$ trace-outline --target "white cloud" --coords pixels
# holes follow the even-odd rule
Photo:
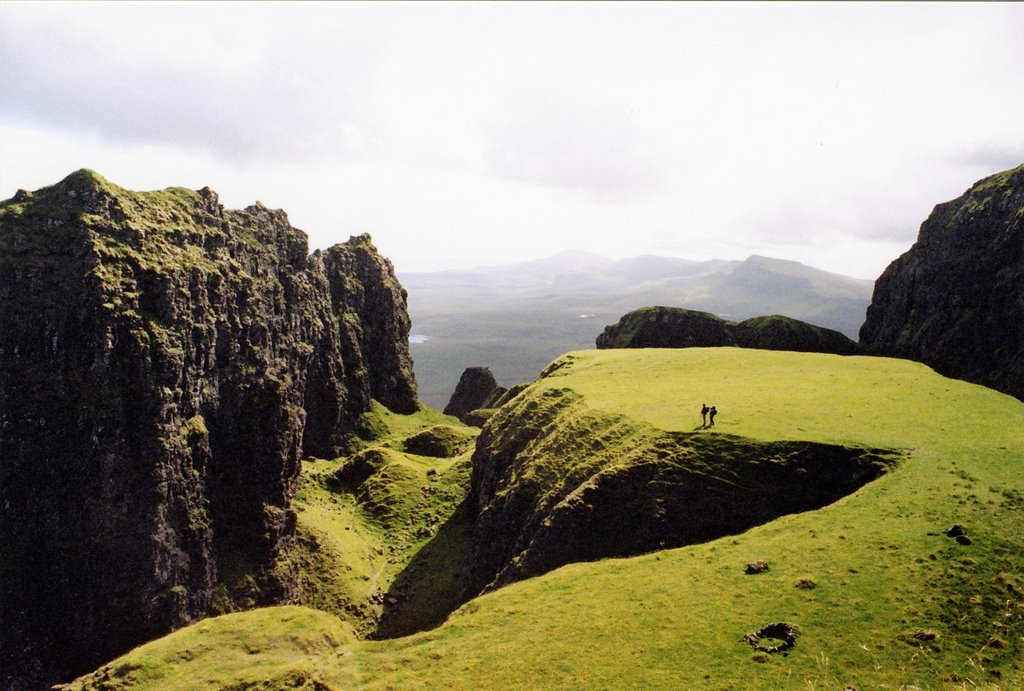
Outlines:
[[[766,253],[870,278],[907,247],[933,204],[957,196],[979,177],[1024,161],[1024,136],[1018,124],[1024,108],[1024,5],[588,3],[5,3],[0,5],[0,196],[54,182],[78,167],[91,166],[118,184],[138,190],[179,184],[214,187],[228,205],[243,206],[256,199],[284,208],[318,247],[367,231],[404,270],[524,260],[573,246],[619,256],[657,252],[701,259]]]

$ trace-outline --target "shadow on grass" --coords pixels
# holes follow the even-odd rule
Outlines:
[[[467,500],[461,504],[427,544],[423,546],[406,567],[398,574],[384,599],[383,609],[377,630],[372,637],[376,639],[395,638],[434,628],[444,622],[448,615],[464,602],[470,571],[474,525],[472,513]]]

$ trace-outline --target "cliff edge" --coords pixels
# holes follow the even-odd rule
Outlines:
[[[34,687],[79,673],[135,645],[212,612],[287,600],[291,575],[274,567],[295,527],[290,501],[303,455],[334,457],[350,442],[374,397],[398,413],[418,407],[408,344],[406,299],[389,262],[378,255],[367,235],[309,255],[307,236],[289,224],[286,213],[257,204],[240,211],[223,209],[212,190],[171,189],[144,193],[126,191],[83,169],[54,185],[0,202],[0,603],[0,664],[5,688]]]
[[[916,360],[929,365],[942,374],[985,385],[1024,400],[1024,165],[980,180],[957,199],[938,205],[921,227],[917,241],[907,252],[890,264],[877,281],[859,340],[873,353]]]

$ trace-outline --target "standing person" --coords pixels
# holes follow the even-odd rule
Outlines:
[[[702,403],[701,415],[702,417],[702,427],[707,427],[707,416],[709,411],[709,407],[704,403]]]
[[[717,413],[716,406],[711,406],[709,410],[710,424],[707,426],[714,426],[714,420]]]

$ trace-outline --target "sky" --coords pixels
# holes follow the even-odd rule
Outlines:
[[[79,168],[91,168],[121,187],[137,190],[211,186],[230,209],[256,202],[284,210],[317,249],[367,231],[400,273],[504,264],[580,249],[618,258],[650,253],[694,259],[744,259],[752,253],[795,260],[821,269],[872,280],[912,244],[934,204],[955,198],[981,177],[1024,163],[1024,4],[483,2],[411,3],[0,2],[0,198],[52,184]]]

